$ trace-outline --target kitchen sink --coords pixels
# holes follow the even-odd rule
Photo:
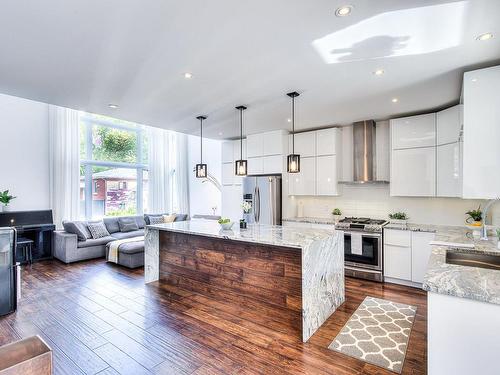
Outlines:
[[[446,263],[450,264],[466,266],[482,268],[489,269],[500,270],[500,254],[498,255],[475,253],[458,251],[448,250],[446,253]]]

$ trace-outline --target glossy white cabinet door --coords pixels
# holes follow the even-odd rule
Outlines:
[[[232,185],[234,182],[234,176],[235,178],[234,171],[234,163],[230,162],[231,163],[223,163],[222,166],[222,185]]]
[[[463,124],[462,117],[463,105],[458,105],[453,107],[446,109],[437,113],[436,117],[437,139],[437,145],[440,145],[457,142],[459,141],[460,132]]]
[[[233,162],[234,153],[233,148],[233,141],[226,141],[222,143],[222,162],[225,163]]]
[[[478,199],[490,199],[500,196],[500,111],[499,98],[500,76],[500,65],[490,68],[473,71],[465,73],[463,82],[464,92],[464,142],[463,165],[463,198]]]
[[[412,260],[411,281],[419,283],[423,283],[425,274],[427,271],[429,259],[431,253],[432,247],[429,243],[435,239],[435,233],[417,232],[412,232]]]
[[[265,156],[262,158],[263,162],[263,173],[266,174],[271,174],[282,173],[283,165],[283,156],[281,155],[274,155],[272,156]]]
[[[391,120],[392,145],[392,149],[402,149],[420,147],[426,147],[435,146],[436,142],[436,113],[428,114],[396,119]]]
[[[263,174],[263,159],[262,157],[250,158],[250,157],[246,160],[248,160],[248,171],[247,171],[249,175]]]
[[[427,147],[425,148],[405,149],[392,151],[391,166],[391,177],[390,192],[391,196],[435,196],[436,190],[436,147]]]
[[[404,280],[411,280],[412,263],[411,247],[398,246],[385,244],[384,247],[384,276],[386,277],[399,279]]]
[[[247,136],[247,156],[248,158],[257,157],[261,157],[263,153],[263,136],[261,132],[260,134],[256,134],[250,135]]]
[[[316,170],[315,165],[316,159],[315,157],[301,158],[301,163],[300,168],[301,172],[297,173],[288,173],[289,185],[289,195],[315,195],[316,183]]]
[[[316,195],[338,195],[337,155],[332,155],[330,156],[318,156],[316,159],[316,179],[317,177]]]
[[[390,130],[389,121],[381,121],[376,123],[376,180],[381,181],[390,181],[390,157],[391,153],[390,140]],[[352,149],[351,151],[351,160],[352,158]]]
[[[232,141],[233,149],[233,156],[234,160],[240,160],[241,158],[241,144],[242,146],[242,155],[243,159],[246,159],[247,158],[246,153],[246,138],[245,140],[244,138],[242,143],[240,143],[240,140],[236,140]]]
[[[316,155],[316,136],[314,131],[310,132],[307,132],[295,134],[295,145],[294,149],[295,154],[299,154],[301,157],[311,157]],[[292,135],[289,135],[289,153],[292,153]]]
[[[458,141],[454,143],[442,145],[437,147],[437,186],[436,195],[440,197],[461,197],[461,164],[460,145]]]
[[[337,147],[339,143],[340,131],[337,127],[328,129],[319,130],[315,132],[316,138],[316,156],[334,155],[338,154]]]
[[[284,154],[284,147],[283,143],[286,141],[286,137],[284,131],[278,130],[280,131],[274,131],[270,132],[262,133],[262,139],[263,145],[262,156],[279,155]]]

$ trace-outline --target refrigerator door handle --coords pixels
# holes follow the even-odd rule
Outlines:
[[[269,204],[270,213],[271,225],[276,225],[276,222],[274,214],[274,207],[275,201],[274,196],[275,198],[274,189],[274,183],[275,181],[271,176],[268,181],[269,181],[269,188],[270,206]]]
[[[260,197],[260,189],[257,185],[256,190],[257,188],[257,218],[256,222],[259,223],[260,219],[261,206]]]
[[[253,200],[254,205],[253,209],[254,215],[254,220],[257,224],[258,219],[257,216],[257,207],[258,203],[257,196],[257,186],[255,186],[254,189],[254,202]]]

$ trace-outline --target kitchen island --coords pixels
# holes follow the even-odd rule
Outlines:
[[[265,225],[249,225],[248,229],[234,228],[224,232],[215,221],[194,220],[147,226],[145,236],[145,283],[159,282],[200,294],[213,299],[221,299],[226,303],[230,302],[240,309],[245,309],[264,314],[271,324],[289,327],[292,333],[306,342],[345,299],[343,240],[343,233],[333,229],[304,229]]]

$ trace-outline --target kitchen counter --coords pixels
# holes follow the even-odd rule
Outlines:
[[[500,304],[500,271],[480,268],[449,264],[445,261],[447,246],[433,246],[432,254],[430,258],[427,272],[424,279],[423,289],[431,292],[495,304]],[[466,234],[471,231],[465,228],[457,227],[437,227],[435,240],[454,243],[459,243],[474,244],[475,248],[462,251],[467,252],[472,252],[492,254],[500,256],[500,250],[497,249],[497,241],[490,235],[491,240],[487,241],[476,240],[469,238]]]
[[[240,229],[235,222],[234,230],[221,230],[217,222],[201,221],[186,221],[147,226],[145,233],[145,283],[159,281],[202,294],[209,298],[223,298],[241,308],[262,309],[270,319],[285,320],[305,342],[345,300],[343,233],[332,229],[293,228],[267,225],[249,225],[248,229]]]
[[[290,218],[282,219],[283,222],[296,222],[303,223],[322,224],[330,224],[334,226],[335,222],[333,218],[327,218],[307,217],[293,217],[295,218]]]

